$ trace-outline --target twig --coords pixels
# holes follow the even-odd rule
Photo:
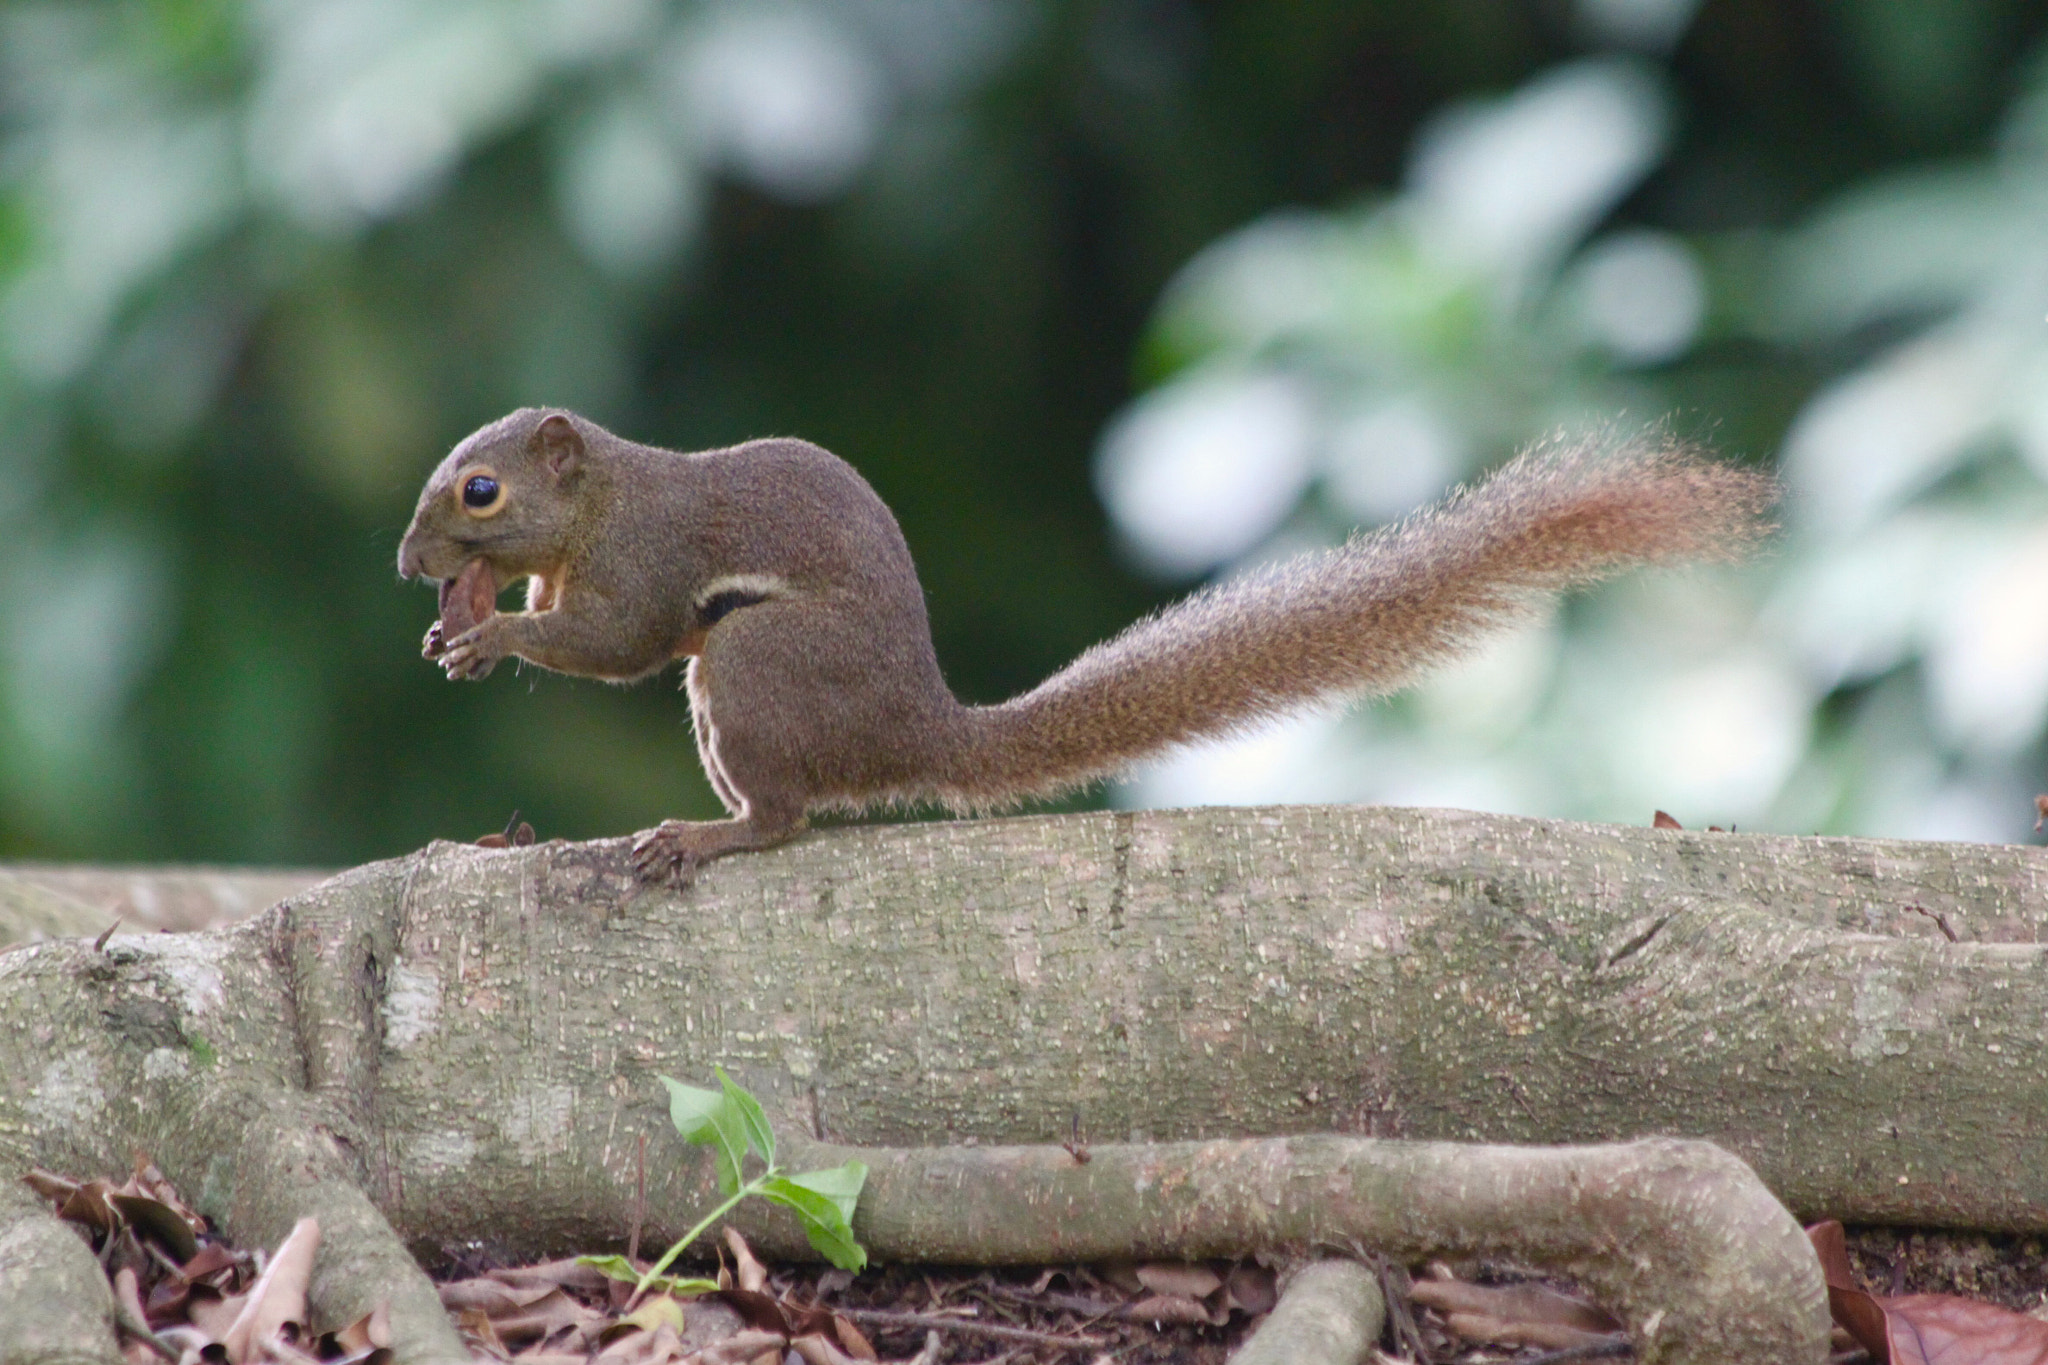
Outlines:
[[[637,1263],[645,1206],[645,1162],[647,1135],[643,1130],[639,1135],[636,1170],[635,1194],[627,1255],[628,1263]]]
[[[964,1334],[1079,1350],[1105,1347],[1111,1343],[1106,1338],[1062,1335],[941,1315],[843,1307],[835,1307],[833,1311],[858,1323],[868,1323],[887,1328],[957,1331]]]
[[[1049,1308],[1072,1312],[1093,1320],[1108,1318],[1120,1312],[1128,1305],[1089,1298],[1083,1295],[1065,1294],[1049,1291],[1034,1292],[1024,1287],[996,1282],[981,1286],[982,1292],[994,1297],[1019,1303],[1040,1305]]]
[[[1625,1336],[1618,1334],[1610,1339],[1567,1347],[1528,1358],[1517,1365],[1568,1365],[1572,1362],[1633,1356],[1634,1352],[1632,1344]]]
[[[1958,942],[1958,937],[1950,925],[1945,915],[1939,912],[1931,911],[1918,904],[1910,904],[1905,908],[1932,920],[1950,942]]]

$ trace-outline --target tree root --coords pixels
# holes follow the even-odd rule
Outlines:
[[[1266,1247],[1367,1246],[1403,1261],[1485,1253],[1570,1275],[1624,1322],[1645,1365],[1779,1365],[1826,1360],[1829,1317],[1819,1266],[1800,1226],[1742,1162],[1711,1143],[1666,1139],[1573,1149],[1405,1143],[1313,1135],[1273,1140],[1093,1146],[1084,1164],[1061,1147],[866,1149],[785,1140],[788,1158],[801,1166],[830,1166],[855,1157],[871,1167],[855,1229],[876,1259],[980,1264],[1094,1261],[1120,1257],[1201,1259]],[[787,1256],[803,1256],[801,1238],[788,1221],[750,1212],[742,1228],[755,1243]]]
[[[7,1365],[124,1365],[114,1334],[114,1302],[104,1272],[79,1236],[40,1205],[22,1186],[0,1183],[0,1361]]]
[[[1374,1273],[1354,1260],[1326,1260],[1303,1267],[1287,1284],[1278,1304],[1231,1360],[1231,1365],[1360,1365],[1380,1333],[1387,1305]]]
[[[471,1357],[451,1325],[433,1284],[364,1190],[347,1125],[303,1092],[252,1089],[220,1094],[195,1119],[202,1132],[211,1128],[223,1171],[231,1170],[232,1189],[212,1188],[201,1204],[241,1246],[276,1247],[301,1217],[317,1218],[321,1231],[320,1246],[307,1296],[315,1333],[341,1328],[383,1305],[388,1315],[395,1365],[469,1365]]]
[[[1399,1258],[1496,1250],[1571,1273],[1624,1317],[1645,1360],[1818,1360],[1822,1303],[1811,1254],[1739,1160],[1703,1143],[1565,1150],[1367,1144],[1316,1131],[1560,1143],[1672,1129],[1709,1136],[1751,1161],[1792,1208],[1864,1219],[2036,1231],[2048,1224],[2048,1179],[2025,1145],[2043,1096],[2041,851],[1613,829],[1432,812],[1332,809],[1098,815],[835,831],[710,869],[686,895],[635,881],[623,841],[496,850],[444,845],[342,875],[249,922],[200,935],[122,934],[0,950],[0,1161],[6,1169],[119,1170],[140,1150],[247,1245],[272,1243],[308,1212],[332,1227],[314,1302],[336,1317],[381,1298],[426,1303],[401,1249],[483,1239],[508,1256],[597,1247],[645,1214],[650,1241],[676,1236],[704,1208],[709,1165],[682,1154],[655,1079],[724,1064],[766,1097],[803,1106],[809,1131],[883,1144],[858,1227],[878,1258],[1060,1262],[1127,1253],[1198,1256],[1265,1245],[1371,1245]],[[1088,1162],[1056,1149],[907,1149],[910,1144],[1045,1140],[1078,1116],[1099,1136],[1311,1135],[1211,1145],[1095,1146]],[[403,1360],[452,1357],[451,1339],[425,1324]],[[48,1295],[10,1282],[0,1314]]]

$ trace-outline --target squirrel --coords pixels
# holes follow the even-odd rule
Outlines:
[[[802,439],[763,439],[691,454],[630,442],[569,411],[526,408],[485,426],[459,443],[429,477],[397,554],[400,577],[441,580],[441,612],[422,649],[452,679],[482,679],[508,655],[560,672],[627,683],[682,659],[699,757],[729,820],[664,823],[636,839],[632,861],[641,878],[685,884],[705,861],[790,840],[813,812],[927,801],[975,813],[1079,787],[1183,742],[1231,734],[1329,700],[1391,692],[1553,592],[1641,562],[1732,558],[1762,534],[1776,485],[1768,475],[1704,459],[1671,437],[1552,439],[1404,522],[1204,588],[1093,647],[1037,687],[999,705],[963,705],[942,679],[910,550],[889,508],[849,463]],[[496,613],[498,587],[527,578],[527,610]]]

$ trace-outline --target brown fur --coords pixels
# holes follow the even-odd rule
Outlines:
[[[1182,742],[1235,732],[1330,699],[1392,691],[1553,592],[1640,562],[1732,557],[1757,538],[1774,487],[1765,476],[1705,461],[1672,441],[1548,443],[1432,509],[1339,548],[1267,567],[1191,596],[1087,652],[1035,689],[998,707],[964,707],[942,682],[911,557],[891,514],[849,465],[804,441],[774,440],[688,455],[633,444],[570,414],[524,409],[465,439],[430,478],[400,551],[401,573],[447,579],[481,557],[501,584],[522,576],[546,577],[527,612],[489,617],[465,633],[430,632],[426,651],[455,677],[482,677],[506,654],[578,674],[630,681],[688,653],[688,688],[703,766],[733,820],[667,824],[643,837],[636,853],[643,874],[683,878],[707,858],[790,838],[813,810],[935,799],[962,810],[988,809],[1084,784]],[[506,486],[503,508],[481,520],[462,511],[461,483],[484,466]]]

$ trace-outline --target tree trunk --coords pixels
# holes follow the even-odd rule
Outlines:
[[[672,1237],[704,1203],[709,1168],[679,1148],[656,1074],[702,1082],[720,1061],[834,1141],[874,1144],[1060,1141],[1076,1120],[1090,1142],[1318,1132],[1517,1143],[1602,1141],[1655,1133],[1712,1139],[1748,1162],[1796,1212],[1858,1220],[2048,1231],[2048,1042],[2041,851],[2024,848],[1654,831],[1376,807],[1103,814],[845,829],[714,864],[684,893],[635,885],[620,840],[497,851],[445,844],[341,875],[246,923],[208,933],[33,944],[0,955],[0,1155],[8,1166],[116,1172],[142,1147],[204,1208],[264,1241],[324,1200],[346,1221],[376,1217],[334,1192],[357,1183],[417,1252],[477,1239],[508,1255],[617,1243],[630,1223],[639,1136],[647,1135],[648,1243]]]

